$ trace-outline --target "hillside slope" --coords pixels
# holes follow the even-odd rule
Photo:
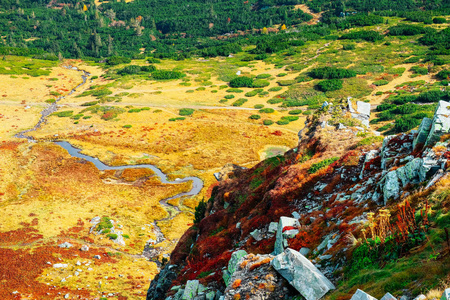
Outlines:
[[[332,108],[326,107],[309,119],[308,130],[301,139],[297,147],[280,156],[270,158],[249,169],[230,174],[213,188],[210,199],[197,207],[195,225],[186,232],[171,255],[170,260],[152,282],[146,299],[218,299],[223,295],[225,299],[299,299],[300,295],[308,299],[317,299],[326,294],[329,299],[349,299],[358,288],[380,299],[387,291],[396,296],[414,297],[421,293],[432,299],[450,285],[450,266],[448,229],[450,221],[450,206],[448,165],[449,153],[449,102],[440,101],[433,120],[425,118],[417,131],[383,138],[372,136],[361,128],[354,128],[327,126],[337,119],[350,118],[344,105]],[[311,272],[320,278],[312,284],[305,272]],[[314,295],[304,290],[304,286],[311,286]]]

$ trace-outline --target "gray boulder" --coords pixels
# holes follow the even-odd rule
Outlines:
[[[391,171],[386,174],[386,175],[384,179],[383,193],[384,199],[384,204],[386,204],[389,199],[392,198],[397,198],[399,197],[400,189],[398,176],[396,171]]]
[[[335,289],[335,287],[311,262],[298,252],[289,248],[282,253],[276,256],[271,263],[275,270],[281,274],[300,294],[308,300],[316,300],[322,298],[330,289]]]
[[[435,143],[439,140],[442,135],[450,132],[450,102],[443,101],[439,101],[439,103],[434,116],[431,127],[430,132],[424,145],[430,145]]]
[[[166,292],[172,284],[172,282],[177,276],[173,269],[177,266],[173,265],[167,264],[160,272],[152,281],[148,290],[146,300],[156,300],[163,299]]]
[[[418,144],[425,144],[426,141],[430,132],[432,124],[432,120],[429,118],[424,118],[421,123],[419,127],[418,132],[413,142],[413,149],[415,149]]]
[[[427,299],[425,295],[421,294],[420,295],[414,298],[414,300],[426,300]]]
[[[415,158],[404,166],[397,169],[396,172],[399,179],[402,183],[403,187],[407,185],[409,183],[418,183],[420,180],[419,172],[424,161],[420,158]]]
[[[350,300],[377,300],[377,299],[368,294],[363,291],[359,289],[355,292],[355,293]]]

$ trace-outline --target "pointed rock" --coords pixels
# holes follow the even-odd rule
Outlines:
[[[450,300],[450,288],[449,288],[445,290],[440,300]]]
[[[390,293],[386,293],[380,300],[397,300],[396,297],[395,297],[391,294]]]

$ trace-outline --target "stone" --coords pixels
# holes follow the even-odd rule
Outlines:
[[[380,300],[397,300],[396,297],[395,297],[391,294],[390,293],[386,293]]]
[[[197,292],[199,284],[199,280],[188,280],[186,283],[186,285],[183,294],[181,298],[183,300],[193,300],[194,298],[197,294]]]
[[[415,158],[404,166],[399,168],[396,170],[397,176],[402,183],[403,187],[404,187],[409,183],[418,183],[420,179],[419,172],[421,167],[424,161],[420,158]]]
[[[276,256],[271,263],[275,270],[281,274],[302,296],[308,300],[316,300],[321,298],[330,290],[336,288],[312,263],[301,254],[293,249],[287,248],[284,252]]]
[[[416,300],[426,300],[427,298],[425,295],[421,294],[415,298],[413,299]]]
[[[416,136],[413,141],[413,149],[415,149],[418,144],[425,144],[426,141],[430,132],[432,124],[432,120],[429,118],[424,117],[419,127],[418,132]]]
[[[263,238],[261,231],[262,230],[256,229],[254,231],[249,234],[257,241],[261,241]]]
[[[53,268],[67,268],[68,266],[68,264],[56,263],[58,264],[53,264]]]
[[[285,239],[283,235],[283,229],[286,227],[296,227],[300,226],[300,225],[297,219],[288,217],[280,217],[279,224],[278,222],[278,227],[276,236],[276,240],[274,248],[274,255],[278,255],[284,251],[284,247],[283,244]]]
[[[82,251],[86,251],[84,252],[89,251],[89,246],[87,245],[82,245],[80,249]]]
[[[159,273],[151,282],[147,294],[146,300],[155,300],[164,299],[165,294],[172,284],[173,280],[177,277],[177,273],[173,269],[177,266],[175,265],[166,264],[166,265]],[[177,293],[183,290],[180,288]],[[183,293],[182,291],[180,297]]]
[[[358,289],[353,296],[352,296],[350,300],[377,300],[377,299],[368,294],[363,291],[359,289]]]
[[[98,216],[94,217],[94,218],[90,220],[90,223],[95,225],[99,223],[101,219],[99,216]]]
[[[355,111],[352,106],[351,97],[348,97],[347,100],[348,109],[350,113],[355,113]]]
[[[431,145],[439,141],[440,137],[444,134],[450,133],[450,102],[443,101],[439,101],[439,102],[433,118],[431,127],[430,132],[424,145]]]
[[[394,198],[398,198],[399,196],[400,189],[398,175],[397,177],[397,173],[395,170],[387,173],[384,179],[383,193],[384,199],[384,204],[386,204],[389,199]]]
[[[301,216],[298,212],[294,211],[293,213],[292,211],[292,216],[297,219],[300,219]]]
[[[442,300],[450,300],[450,288],[449,288],[445,289],[445,290],[441,298],[439,299]]]
[[[303,247],[299,250],[299,253],[303,255],[304,256],[306,256],[311,250],[309,248]]]
[[[339,130],[348,128],[346,126],[341,123],[339,123],[337,129]]]
[[[357,111],[358,113],[363,115],[370,116],[371,112],[371,107],[370,103],[361,101],[357,101]]]
[[[269,225],[268,231],[269,233],[273,233],[277,232],[278,224],[277,222],[271,222]]]
[[[73,245],[67,242],[65,242],[63,243],[58,245],[58,247],[63,248],[69,248],[73,247]]]
[[[242,173],[242,171],[246,169],[247,168],[243,167],[230,163],[229,163],[225,165],[224,166],[219,172],[213,174],[218,181],[221,181],[237,177]]]
[[[99,255],[94,255],[94,258],[97,259],[101,259],[101,256]]]

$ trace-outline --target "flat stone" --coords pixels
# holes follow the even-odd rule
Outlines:
[[[68,264],[56,263],[58,264],[53,264],[53,267],[56,268],[67,268],[68,266]]]
[[[388,292],[389,293],[387,293],[379,300],[397,300],[397,298],[393,296],[393,295]]]
[[[277,232],[278,224],[277,222],[271,222],[269,225],[268,231],[269,233],[273,233]]]
[[[94,258],[97,259],[101,259],[101,256],[99,255],[94,255]]]
[[[89,251],[89,246],[87,245],[82,245],[80,249],[82,251],[86,251],[84,252]]]
[[[261,241],[263,238],[261,231],[262,230],[256,229],[254,231],[249,234],[257,241]]]
[[[336,288],[312,263],[301,254],[293,249],[287,248],[284,252],[276,256],[271,263],[274,268],[278,272],[304,297],[308,300],[316,300],[322,297],[330,290]]]
[[[378,300],[374,297],[373,297],[370,295],[359,289],[355,292],[355,293],[351,298],[350,300]]]

